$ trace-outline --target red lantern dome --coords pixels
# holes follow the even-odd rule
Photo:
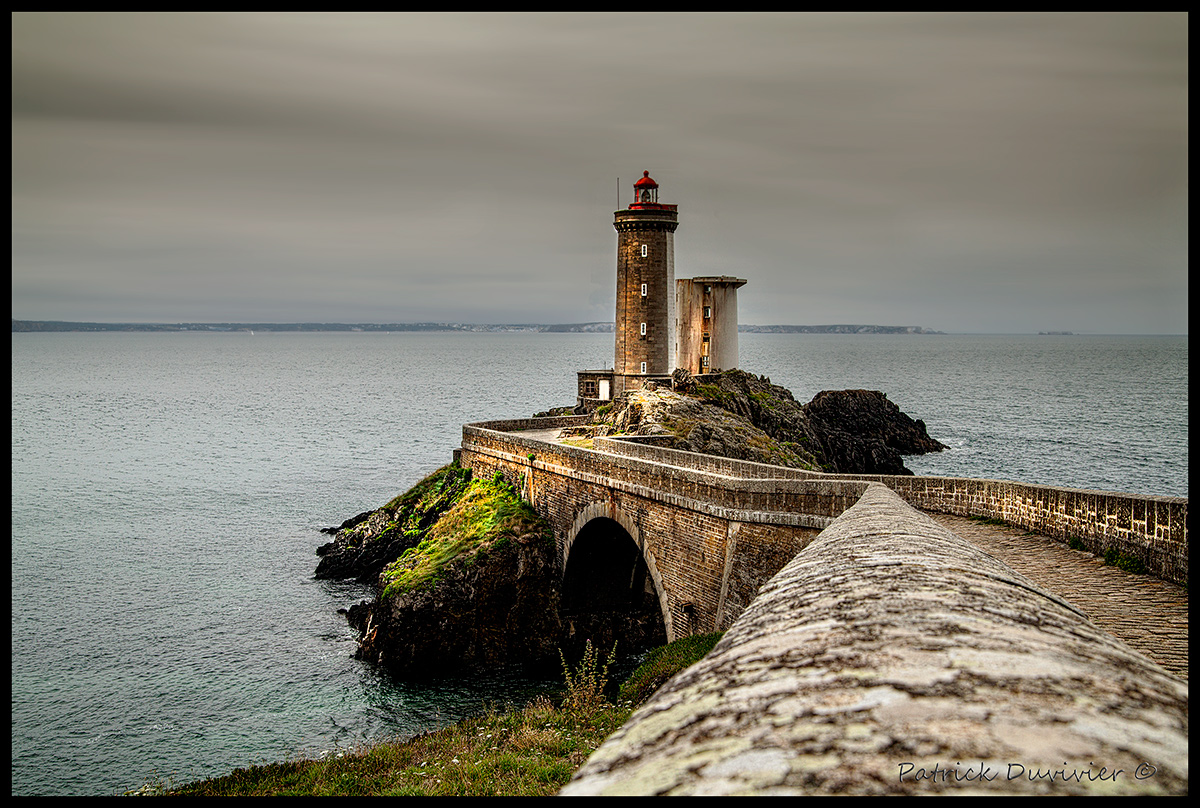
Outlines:
[[[629,209],[669,209],[674,210],[677,206],[660,205],[658,201],[658,183],[651,178],[648,171],[643,171],[643,177],[634,184],[634,199]]]

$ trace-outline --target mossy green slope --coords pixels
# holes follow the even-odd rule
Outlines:
[[[386,567],[380,577],[384,598],[435,584],[446,565],[462,557],[478,556],[494,549],[501,549],[514,539],[536,537],[547,542],[551,541],[548,525],[528,504],[519,499],[516,492],[498,476],[487,480],[470,480],[454,502],[426,531],[425,538]],[[434,484],[415,500],[419,504],[431,496],[437,496],[438,485]]]

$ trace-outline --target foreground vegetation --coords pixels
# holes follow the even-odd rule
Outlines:
[[[700,660],[715,644],[720,634],[686,638],[654,650],[622,686],[615,703],[604,696],[611,653],[604,661],[602,652],[589,646],[583,660],[573,668],[563,663],[569,687],[561,707],[542,696],[520,710],[492,710],[448,728],[406,740],[389,741],[318,760],[299,760],[238,769],[231,774],[174,788],[152,784],[140,792],[214,796],[265,795],[526,796],[552,795],[557,792],[600,744],[629,718],[635,708],[675,673]]]

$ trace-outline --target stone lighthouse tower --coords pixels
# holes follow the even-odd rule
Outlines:
[[[668,381],[677,367],[696,375],[735,368],[738,363],[738,316],[737,291],[747,280],[725,275],[675,280],[674,233],[678,225],[677,205],[659,203],[659,185],[646,172],[634,185],[634,200],[626,209],[615,211],[614,226],[618,235],[614,368],[578,371],[578,406],[589,411],[625,392],[642,389],[647,381]]]
[[[678,225],[677,205],[660,204],[658,196],[659,187],[646,170],[634,186],[634,199],[627,209],[615,211],[614,226],[618,234],[615,336],[615,356],[613,370],[613,395],[641,388],[646,380],[668,378],[675,366],[676,336],[674,332],[676,296],[674,257],[674,232]]]

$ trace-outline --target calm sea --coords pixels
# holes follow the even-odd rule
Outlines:
[[[312,580],[320,528],[379,505],[449,459],[463,422],[522,415],[572,401],[576,370],[611,363],[611,334],[164,333],[12,334],[12,790],[14,794],[111,794],[167,777],[181,782],[260,762],[315,755],[446,724],[497,698],[519,701],[548,683],[507,679],[442,680],[417,686],[397,682],[352,659],[353,637],[337,610],[369,595],[360,585]],[[953,450],[907,461],[917,473],[989,477],[1136,493],[1188,496],[1188,350],[1186,337],[880,336],[742,334],[742,365],[792,389],[801,402],[823,389],[879,388]]]

